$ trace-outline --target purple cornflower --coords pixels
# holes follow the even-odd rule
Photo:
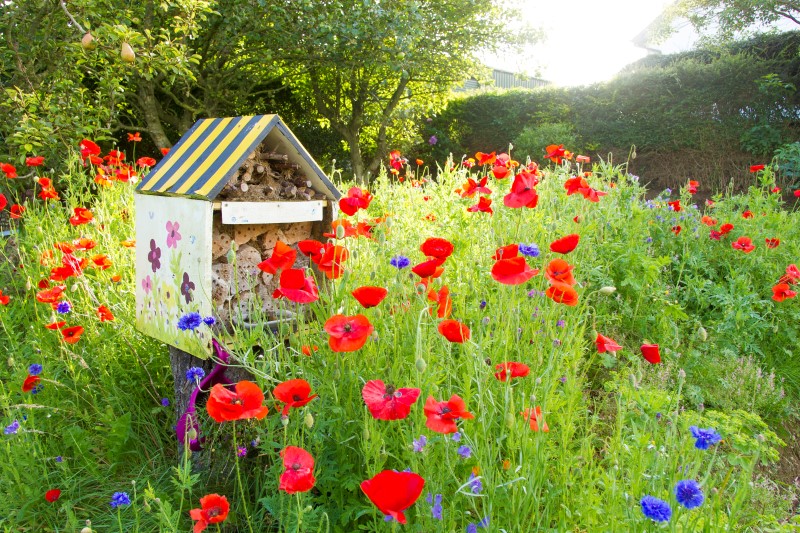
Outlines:
[[[563,319],[557,321],[556,326],[561,328],[565,327],[566,324],[564,320]]]
[[[57,313],[62,314],[66,314],[70,312],[71,310],[71,305],[69,302],[63,301],[58,303],[56,309]]]
[[[707,449],[711,446],[721,441],[722,439],[721,435],[712,428],[699,428],[696,426],[691,426],[690,430],[693,436],[696,440],[695,445],[696,449]]]
[[[427,438],[425,435],[421,435],[418,440],[414,440],[412,441],[413,449],[414,452],[422,452],[427,443]]]
[[[170,402],[168,398],[162,398],[161,401],[161,405],[164,407],[168,407],[170,404]]]
[[[245,457],[247,454],[248,450],[246,446],[239,446],[237,450],[237,456],[240,457]]]
[[[481,300],[479,307],[481,310],[485,309],[485,308],[487,304],[486,300]]]
[[[206,373],[201,367],[192,367],[186,371],[186,379],[191,382],[198,382],[204,378]]]
[[[567,377],[565,376],[561,376],[563,377],[559,378],[562,384],[566,383],[567,379]]]
[[[652,243],[653,240],[651,236],[649,236],[645,238],[645,242],[648,243]]]
[[[490,522],[489,516],[485,516],[480,522],[476,523],[470,523],[466,529],[467,533],[477,533],[477,529],[483,529],[487,528]]]
[[[481,480],[473,473],[471,473],[468,481],[468,485],[470,488],[473,494],[478,494],[482,491],[483,487]]]
[[[16,434],[20,426],[20,425],[19,421],[15,419],[11,424],[5,427],[4,432],[5,435],[9,435]]]
[[[438,139],[436,135],[431,135],[429,139],[428,138],[428,143],[431,145],[435,145],[438,143]]]
[[[184,315],[179,318],[177,325],[178,329],[185,331],[190,330],[194,330],[200,326],[202,322],[202,319],[199,313],[195,312],[191,312]]]
[[[110,504],[111,508],[116,508],[122,506],[126,506],[132,504],[129,495],[125,492],[115,492],[112,497]]]
[[[535,243],[527,244],[520,243],[518,246],[518,250],[522,255],[530,257],[538,257],[540,254],[540,249]]]
[[[470,447],[465,445],[463,445],[458,448],[457,452],[462,458],[466,459],[470,458],[472,452],[471,451]]]
[[[677,502],[689,510],[700,506],[704,500],[704,496],[698,483],[695,480],[689,479],[679,481],[675,487],[675,495]]]
[[[458,432],[453,433],[452,437],[451,437],[454,442],[460,442],[462,435],[461,433],[457,431]]]
[[[646,494],[640,501],[642,512],[646,517],[658,522],[664,522],[669,521],[672,512],[668,503],[655,497]]]
[[[410,264],[410,258],[400,255],[395,255],[390,261],[391,265],[398,269],[402,269],[408,267]]]
[[[28,373],[32,376],[36,376],[40,374],[42,372],[43,368],[41,364],[38,364],[34,363],[29,366]]]
[[[438,494],[434,495],[430,493],[426,497],[427,502],[432,505],[431,509],[432,517],[438,520],[442,520],[443,519],[442,515],[443,509],[441,502],[442,502],[442,494]]]

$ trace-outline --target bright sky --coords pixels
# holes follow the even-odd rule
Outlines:
[[[545,29],[546,41],[538,44],[521,56],[515,57],[487,58],[487,66],[533,75],[539,70],[543,78],[558,85],[582,85],[610,79],[624,66],[646,55],[645,51],[632,45],[631,40],[670,4],[672,0],[561,0],[557,2],[538,0],[520,1],[529,23]]]

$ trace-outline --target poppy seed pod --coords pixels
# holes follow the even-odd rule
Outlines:
[[[706,329],[704,327],[700,326],[697,331],[697,334],[701,341],[705,342],[707,340],[708,336]]]
[[[310,429],[313,427],[314,423],[314,419],[313,415],[309,412],[308,414],[307,412],[304,418],[304,423],[306,427]]]
[[[133,49],[129,43],[123,42],[120,49],[120,56],[123,61],[127,63],[131,64],[135,62],[135,53]]]
[[[342,225],[338,225],[337,227],[336,225],[335,235],[337,239],[342,239],[344,238],[346,233],[345,229]]]
[[[616,287],[612,286],[605,286],[601,288],[597,291],[604,295],[609,295],[613,294],[616,290]]]

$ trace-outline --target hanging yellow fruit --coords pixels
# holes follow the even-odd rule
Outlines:
[[[90,32],[86,32],[83,36],[81,40],[81,45],[83,49],[88,51],[96,49],[96,44],[95,39]]]
[[[124,62],[133,64],[135,61],[135,53],[132,47],[127,42],[123,42],[121,46],[120,53],[121,58]]]

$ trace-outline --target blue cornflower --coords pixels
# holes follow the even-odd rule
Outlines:
[[[642,498],[640,502],[643,514],[652,520],[659,522],[664,522],[669,521],[672,512],[668,503],[653,496],[647,495]]]
[[[398,269],[402,269],[408,267],[410,264],[410,258],[400,255],[396,255],[390,260],[390,264]]]
[[[414,440],[412,441],[413,449],[414,452],[422,452],[427,443],[427,438],[425,435],[421,435],[418,440]]]
[[[453,433],[452,438],[453,441],[456,442],[460,442],[462,435],[461,433],[457,431],[458,432]]]
[[[528,244],[524,244],[520,243],[518,246],[518,250],[522,255],[530,257],[538,257],[540,254],[540,250],[538,246],[534,243]]]
[[[677,502],[689,510],[700,506],[704,500],[704,496],[698,483],[694,480],[689,479],[679,481],[675,487],[675,495]]]
[[[63,462],[63,457],[61,456],[56,456],[55,460],[58,464],[59,463]]]
[[[699,428],[696,426],[691,426],[690,430],[693,436],[696,440],[695,447],[699,449],[707,449],[711,446],[721,441],[722,439],[721,435],[711,428]]]
[[[462,458],[466,459],[470,458],[472,452],[469,446],[468,446],[463,445],[458,448],[457,452]]]
[[[483,487],[481,480],[472,472],[468,480],[468,484],[473,494],[478,494],[482,491]]]
[[[131,500],[126,492],[115,492],[112,497],[110,504],[111,508],[116,508],[120,506],[126,506],[131,504]]]
[[[203,323],[208,326],[212,326],[216,323],[216,319],[212,316],[208,316],[208,317],[203,318]]]
[[[179,329],[184,331],[189,330],[194,330],[201,325],[202,321],[201,315],[196,312],[192,312],[186,314],[179,318],[177,325]]]
[[[35,376],[40,374],[42,372],[43,368],[41,364],[38,364],[34,363],[29,366],[28,372],[31,376]]]
[[[648,243],[652,243],[653,241],[652,237],[650,236],[649,236],[645,238],[645,242]]]
[[[161,405],[164,407],[168,407],[170,404],[170,402],[168,398],[162,398],[161,401]]]
[[[186,371],[186,379],[192,383],[201,381],[205,376],[205,371],[200,367],[192,367]]]
[[[442,514],[443,510],[442,503],[442,494],[434,494],[429,493],[426,497],[427,502],[432,505],[431,511],[432,517],[438,520],[442,520],[443,518]]]
[[[489,516],[485,516],[480,522],[476,523],[471,523],[467,525],[466,532],[469,533],[477,533],[477,529],[484,529],[488,527],[490,521]]]
[[[19,421],[15,419],[11,424],[5,427],[4,432],[5,435],[9,435],[16,434],[20,426],[20,425]]]
[[[35,386],[31,391],[32,394],[35,395],[39,393],[43,390],[43,385],[39,384]]]
[[[58,303],[56,309],[57,313],[62,314],[66,314],[70,312],[71,310],[71,304],[68,302],[64,301]]]
[[[485,308],[487,304],[486,300],[481,300],[479,307],[481,310],[485,309]]]

